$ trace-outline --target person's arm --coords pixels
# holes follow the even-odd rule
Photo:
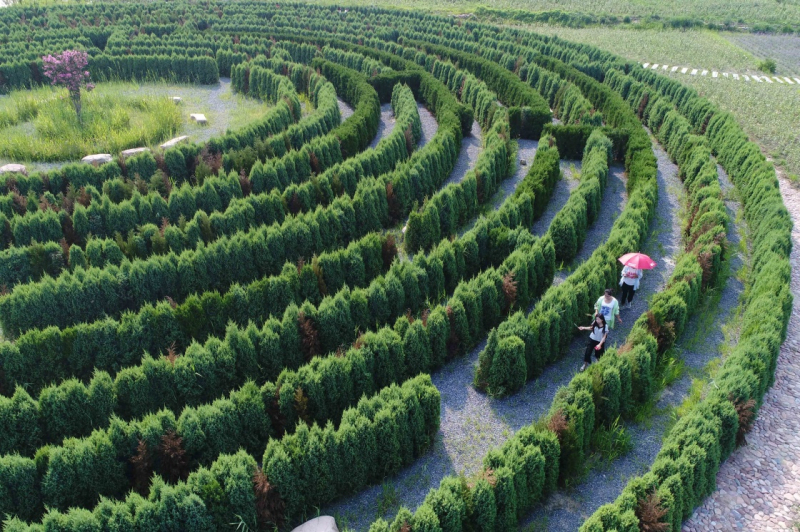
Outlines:
[[[637,279],[641,280],[643,276],[643,271],[644,270],[640,269],[638,270]]]
[[[603,336],[603,337],[598,345],[602,348],[607,338],[608,332],[608,331],[606,326],[606,331]]]
[[[618,301],[615,301],[614,308],[615,316],[615,318],[622,326],[623,322],[620,316],[619,309],[619,305]]]

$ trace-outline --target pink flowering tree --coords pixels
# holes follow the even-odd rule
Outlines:
[[[90,74],[87,69],[88,63],[88,56],[86,52],[75,50],[67,50],[54,56],[48,55],[43,57],[43,68],[45,76],[50,80],[52,85],[66,87],[79,119],[81,114],[81,88],[91,91],[94,87],[90,80]]]

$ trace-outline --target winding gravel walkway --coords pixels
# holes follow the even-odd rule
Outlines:
[[[353,115],[354,111],[353,107],[339,97],[337,96],[338,105],[340,112],[341,120],[343,121]]]
[[[686,372],[662,391],[655,406],[655,415],[642,423],[628,422],[624,424],[634,446],[629,453],[611,463],[599,462],[588,472],[587,477],[567,491],[560,490],[532,512],[522,523],[534,529],[545,529],[551,532],[574,532],[599,507],[615,500],[630,478],[647,472],[661,448],[666,429],[670,426],[670,409],[679,406],[690,392],[693,378],[702,375],[707,364],[722,355],[718,347],[726,343],[730,320],[735,317],[738,302],[744,284],[735,276],[746,260],[739,252],[739,227],[732,223],[727,235],[732,253],[728,270],[730,275],[717,299],[710,297],[705,300],[706,307],[700,309],[694,314],[676,347],[678,357],[684,361]],[[740,206],[736,201],[725,201],[731,220],[735,220]],[[724,172],[719,175],[723,190],[730,189],[730,183]],[[629,327],[635,315],[626,310],[622,313]]]
[[[561,160],[560,162],[561,176],[556,183],[552,196],[545,210],[540,218],[534,222],[531,228],[532,233],[541,236],[547,231],[555,216],[563,207],[569,198],[571,192],[580,185],[580,180],[573,178],[572,168],[574,167],[576,172],[579,172],[581,167],[581,161]]]
[[[417,105],[421,123],[421,136],[417,147],[418,149],[423,147],[434,137],[438,130],[438,123],[435,117],[423,104],[418,102]]]
[[[392,132],[395,123],[394,114],[390,103],[381,104],[381,111],[377,134],[369,145],[369,149],[374,149],[382,139],[387,137]]]
[[[794,244],[790,259],[792,266],[791,288],[794,296],[794,305],[789,325],[787,338],[782,347],[777,363],[775,383],[765,396],[752,431],[747,437],[748,445],[740,448],[722,465],[717,477],[717,491],[709,497],[684,524],[683,531],[696,532],[712,530],[742,530],[764,532],[797,530],[800,517],[800,419],[796,413],[800,404],[800,192],[782,178],[779,183],[783,198],[794,222],[792,239]]]
[[[462,139],[459,155],[452,171],[449,177],[441,186],[441,189],[452,183],[458,183],[463,179],[468,171],[474,167],[482,150],[482,139],[480,126],[477,121],[473,121],[470,136],[467,136]]]

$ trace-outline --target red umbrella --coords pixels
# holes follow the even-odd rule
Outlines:
[[[624,265],[639,269],[652,269],[656,266],[656,262],[651,259],[648,255],[640,253],[628,253],[617,259]]]

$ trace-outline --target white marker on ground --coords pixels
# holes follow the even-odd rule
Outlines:
[[[794,77],[796,78],[793,78],[796,83],[800,84],[800,78]]]
[[[668,69],[668,65],[664,65],[661,67],[663,68],[661,69],[666,71]]]
[[[653,64],[651,68],[652,69],[658,69],[656,68],[660,65],[658,64]]]
[[[782,84],[784,83],[783,80],[782,80],[778,77],[773,77],[773,79],[775,79],[778,83]]]
[[[684,74],[687,72],[688,68],[689,67],[685,67],[681,69],[681,73]]]
[[[671,70],[671,72],[675,72],[677,71],[679,67],[677,66],[673,66]]]
[[[651,64],[649,63],[645,63],[643,64],[643,68],[646,68],[644,69],[649,68],[647,67]]]
[[[758,82],[759,83],[763,82],[762,81],[759,76],[752,76],[752,79]]]
[[[783,77],[783,78],[786,82],[786,83],[790,84],[794,84],[794,83],[791,79],[787,77]]]
[[[728,76],[729,78],[729,74],[725,72],[724,71],[722,75],[727,78]]]
[[[694,69],[691,71],[691,75],[697,75],[698,71],[698,69]]]
[[[713,71],[712,74],[712,78],[717,78],[719,75],[720,74],[716,71]]]
[[[770,77],[765,76],[763,76],[763,80],[770,84],[774,82],[769,78]]]
[[[706,76],[708,74],[708,70],[704,70],[701,72],[701,76]]]
[[[733,74],[732,74],[734,79],[737,80],[739,80],[739,75],[735,73]]]
[[[749,81],[750,79],[748,75],[743,75],[744,81]]]

